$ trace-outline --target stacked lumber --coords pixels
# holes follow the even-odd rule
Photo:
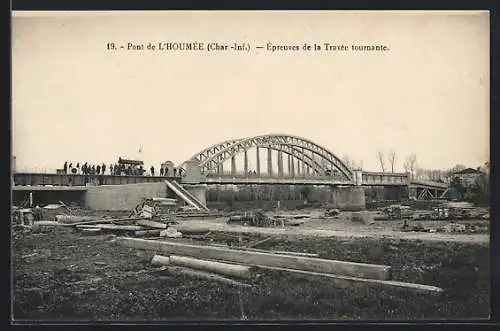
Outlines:
[[[177,238],[182,237],[182,233],[171,227],[173,222],[166,220],[153,220],[147,215],[144,217],[110,218],[98,218],[94,217],[90,220],[87,218],[75,217],[68,223],[54,222],[50,222],[50,226],[59,225],[67,227],[72,227],[83,234],[91,234],[110,233],[131,235],[137,237],[145,236],[143,237],[163,236]],[[64,220],[68,222],[68,218],[59,218]],[[43,225],[49,225],[47,220]]]
[[[256,279],[258,275],[255,271],[268,269],[285,272],[315,280],[319,278],[326,279],[334,286],[344,287],[353,286],[367,286],[376,285],[388,288],[401,288],[418,292],[429,293],[441,293],[442,289],[437,287],[391,280],[391,266],[370,264],[324,259],[299,254],[295,255],[290,252],[272,252],[261,250],[244,248],[236,249],[211,245],[195,245],[169,241],[160,241],[131,238],[118,237],[115,242],[122,246],[140,249],[150,250],[167,254],[167,256],[157,255],[150,261],[154,265],[160,265],[170,270],[170,273],[192,277],[199,277],[229,283],[240,286],[250,286],[227,277],[250,280]]]

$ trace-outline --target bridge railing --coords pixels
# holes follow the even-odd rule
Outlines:
[[[328,181],[337,180],[341,181],[346,179],[340,176],[326,175],[324,176],[301,174],[291,175],[286,173],[279,175],[281,174],[274,173],[271,175],[267,172],[262,172],[259,174],[240,172],[233,173],[229,171],[225,171],[223,172],[210,172],[203,174],[209,177],[231,178],[246,179],[254,179],[258,178],[269,179],[291,179],[289,180],[298,179],[304,179],[323,180]]]
[[[111,185],[128,184],[154,182],[161,182],[168,178],[181,178],[178,176],[175,177],[171,176],[167,177],[155,176],[143,176],[121,175],[94,175],[72,174],[39,173],[18,173],[13,173],[13,185],[29,185],[33,186],[40,185],[65,186],[84,186],[88,183],[95,183],[101,185]]]
[[[366,185],[369,184],[375,184],[379,183],[383,184],[390,183],[402,185],[403,184],[408,184],[409,178],[407,174],[403,173],[391,173],[369,172],[362,172],[362,183]]]

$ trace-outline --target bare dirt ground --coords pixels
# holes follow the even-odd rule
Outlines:
[[[258,248],[317,253],[323,258],[390,265],[393,269],[393,279],[441,287],[445,291],[439,295],[420,295],[401,290],[389,290],[372,286],[337,288],[327,280],[308,280],[285,272],[268,271],[249,289],[238,289],[232,286],[193,278],[161,275],[150,266],[149,259],[154,252],[143,252],[115,245],[112,236],[83,237],[72,229],[58,227],[35,233],[17,233],[13,239],[12,259],[13,271],[13,316],[16,321],[29,320],[98,320],[109,321],[198,320],[249,319],[253,320],[328,319],[361,320],[372,319],[392,320],[488,318],[490,305],[489,246],[482,235],[419,233],[399,233],[380,223],[386,230],[381,232],[366,225],[347,227],[324,220],[314,219],[300,226],[283,229],[236,227],[224,225],[221,219],[181,221],[186,226],[211,227],[215,230],[210,242],[227,243],[227,230],[241,234],[243,244],[259,240],[273,234],[281,234]],[[465,238],[469,237],[482,239],[451,240],[452,237]],[[181,241],[198,242],[183,237]]]
[[[439,241],[464,242],[489,244],[490,239],[490,235],[486,233],[464,234],[466,233],[440,233],[418,232],[403,232],[394,228],[400,228],[403,223],[402,221],[376,221],[374,225],[356,224],[348,220],[330,219],[317,219],[319,218],[304,219],[304,224],[295,227],[273,228],[264,228],[233,225],[226,224],[227,218],[217,218],[215,219],[192,219],[183,221],[182,227],[188,229],[206,229],[210,231],[244,233],[251,233],[265,235],[296,236],[317,237],[363,238],[386,238],[412,240]],[[427,226],[432,225],[436,228],[450,222],[445,221],[415,221],[418,223]],[[476,221],[487,225],[487,221],[481,221]]]

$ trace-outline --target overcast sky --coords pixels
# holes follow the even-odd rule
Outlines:
[[[324,146],[340,157],[346,155],[362,164],[365,170],[378,171],[377,150],[395,149],[397,169],[401,171],[405,156],[415,152],[419,166],[427,168],[447,168],[457,164],[475,167],[489,159],[489,18],[487,13],[372,13],[298,12],[290,13],[228,12],[86,13],[21,15],[18,11],[12,19],[13,75],[13,151],[19,168],[61,168],[64,160],[114,163],[119,156],[137,158],[140,146],[146,166],[171,160],[178,164],[209,145],[232,138],[275,133],[285,133],[304,137]],[[113,41],[120,44],[169,41],[232,42],[248,42],[252,47],[270,42],[277,45],[330,42],[334,44],[386,44],[391,51],[374,53],[334,52],[271,52],[253,49],[249,52],[146,52],[106,51],[106,43]]]

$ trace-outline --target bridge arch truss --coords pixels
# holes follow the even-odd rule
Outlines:
[[[279,155],[285,155],[300,162],[303,167],[308,167],[314,175],[324,175],[327,170],[336,171],[347,180],[353,180],[353,175],[351,169],[345,164],[334,154],[327,149],[309,140],[295,136],[280,134],[271,134],[252,137],[228,140],[211,146],[196,154],[191,159],[198,160],[202,173],[210,173],[217,172],[220,167],[224,162],[233,158],[240,153],[244,153],[253,148],[263,148],[278,151]],[[278,157],[278,172],[283,172],[283,161]],[[261,162],[257,159],[257,163]]]

